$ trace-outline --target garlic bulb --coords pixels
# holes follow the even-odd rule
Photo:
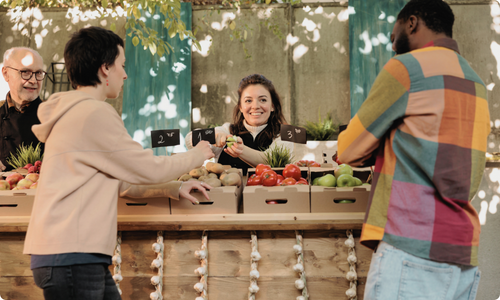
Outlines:
[[[249,288],[249,292],[254,294],[258,292],[260,288],[259,289],[258,285],[254,284],[251,284]]]
[[[295,287],[300,290],[304,289],[305,285],[303,280],[301,279],[297,279],[295,282]]]
[[[293,246],[293,250],[294,249],[296,254],[301,254],[302,252],[302,247],[299,245],[297,244]]]
[[[303,272],[304,272],[304,266],[302,264],[298,263],[299,264],[294,265],[293,270],[294,268],[294,271],[298,273]]]
[[[203,283],[199,282],[195,284],[194,287],[195,290],[200,293],[203,292],[204,288],[204,287]]]
[[[158,276],[155,276],[151,277],[151,284],[154,285],[158,285],[160,282],[160,277]]]
[[[258,270],[254,270],[250,271],[250,278],[253,279],[258,279],[260,276],[260,274]]]
[[[357,294],[355,289],[353,288],[351,288],[346,291],[346,296],[350,298],[352,298],[356,297]]]
[[[259,252],[255,251],[253,252],[251,252],[251,259],[254,261],[259,261],[261,258],[261,256]]]

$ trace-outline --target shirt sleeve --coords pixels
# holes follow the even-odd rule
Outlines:
[[[410,87],[411,83],[408,71],[404,64],[396,58],[392,58],[384,67],[377,77],[373,85],[367,98],[360,108],[356,115],[352,118],[346,130],[339,135],[338,142],[338,153],[340,161],[354,166],[362,165],[365,160],[369,159],[373,152],[378,148],[380,141],[391,128],[396,125],[397,121],[405,115]]]

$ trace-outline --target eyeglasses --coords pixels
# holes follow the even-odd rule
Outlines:
[[[21,70],[7,66],[6,68],[9,68],[17,71],[21,73],[21,78],[25,80],[29,80],[35,75],[36,80],[40,81],[43,80],[46,74],[46,72],[44,71],[40,71],[34,72],[27,70]]]

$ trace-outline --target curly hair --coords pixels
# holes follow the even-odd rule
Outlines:
[[[448,4],[441,0],[410,0],[398,14],[397,20],[402,20],[405,22],[413,15],[423,20],[428,28],[437,33],[442,33],[451,38],[453,33],[454,16],[453,12]]]
[[[244,117],[240,110],[241,106],[241,97],[244,90],[251,85],[261,85],[265,87],[271,95],[272,103],[274,110],[270,115],[267,124],[268,124],[257,142],[261,147],[265,147],[272,143],[275,138],[279,137],[281,128],[281,124],[287,124],[286,120],[282,112],[282,107],[280,98],[274,87],[273,83],[262,75],[258,74],[253,74],[243,78],[240,82],[238,90],[238,104],[233,111],[233,123],[230,127],[231,134],[236,135],[248,132],[244,125]]]

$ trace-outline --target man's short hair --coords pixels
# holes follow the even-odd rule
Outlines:
[[[43,59],[39,53],[35,50],[28,47],[13,47],[9,49],[8,49],[4,52],[3,59],[3,64],[5,67],[8,61],[9,61],[11,56],[15,51],[22,50],[27,50],[39,56],[42,60],[43,62]]]
[[[407,21],[412,14],[423,20],[428,28],[437,33],[442,33],[451,38],[453,33],[454,16],[453,12],[448,4],[441,0],[412,0],[407,3],[398,15],[397,20]]]
[[[95,86],[101,82],[98,76],[98,70],[103,64],[107,66],[112,66],[119,53],[118,46],[124,47],[123,39],[113,32],[99,27],[92,27],[84,28],[73,34],[65,46],[64,55],[65,64],[68,76],[74,89],[80,86]]]

